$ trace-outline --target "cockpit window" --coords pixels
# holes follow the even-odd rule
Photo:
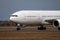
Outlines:
[[[10,15],[13,17],[18,17],[18,15]]]

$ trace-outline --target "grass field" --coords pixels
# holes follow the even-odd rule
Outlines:
[[[60,40],[60,32],[0,32],[0,40]]]

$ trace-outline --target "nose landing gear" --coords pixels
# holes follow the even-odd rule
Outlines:
[[[21,24],[17,24],[17,30],[21,30],[22,25]]]
[[[17,30],[21,30],[18,26],[17,29]]]

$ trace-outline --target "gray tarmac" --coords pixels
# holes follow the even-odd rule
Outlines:
[[[0,32],[60,32],[60,30],[0,30]]]
[[[0,40],[60,40],[60,30],[52,30],[54,29],[50,27],[48,28],[46,29],[48,30],[37,30],[37,27],[31,27],[33,26],[29,27],[21,28],[21,30],[16,30],[16,27],[10,26],[12,27],[6,26],[4,27],[0,27]]]
[[[20,30],[16,30],[17,27],[11,26],[3,26],[5,27],[1,26],[0,27],[0,32],[60,32],[60,30],[57,30],[55,27],[55,30],[51,30],[53,28],[50,28],[50,30],[39,30],[38,31],[37,27],[29,27],[31,26],[24,28],[23,28]],[[47,29],[48,29],[48,28],[47,27]],[[28,30],[27,31],[27,29],[28,29]],[[35,31],[35,29],[36,29],[36,30]]]

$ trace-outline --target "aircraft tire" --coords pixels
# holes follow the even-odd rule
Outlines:
[[[19,26],[17,29],[18,30],[20,30]]]
[[[46,30],[46,27],[38,27],[38,30]]]
[[[60,27],[58,27],[58,30],[60,30]]]

